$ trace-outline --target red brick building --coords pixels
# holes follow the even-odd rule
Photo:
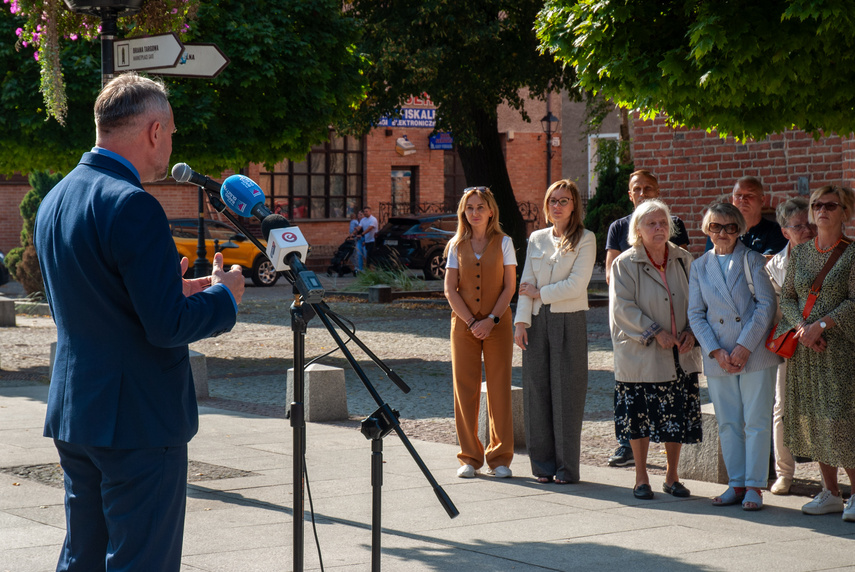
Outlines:
[[[380,125],[363,138],[331,136],[330,141],[314,147],[303,161],[281,161],[270,172],[255,163],[243,171],[263,188],[271,210],[280,212],[301,228],[313,249],[311,258],[324,259],[332,255],[347,233],[351,212],[369,205],[381,224],[392,214],[415,212],[452,212],[466,184],[458,156],[453,149],[431,148],[449,146],[450,136],[430,144],[435,108],[427,98],[413,98],[402,107],[408,115],[401,124]],[[499,125],[510,176],[518,203],[522,203],[532,229],[542,225],[541,206],[546,187],[546,138],[539,121],[546,113],[546,102],[528,100],[526,109],[533,122],[525,122],[518,113],[508,108],[499,109]],[[6,251],[20,244],[21,221],[18,207],[29,186],[23,176],[7,181],[0,180],[0,250]],[[159,200],[170,218],[197,217],[198,200],[195,186],[166,183],[146,185],[146,189]],[[554,151],[550,162],[553,178],[560,177],[562,156]],[[561,97],[557,94],[550,99],[551,110],[560,116]],[[183,160],[175,149],[173,163]],[[553,145],[560,144],[560,134],[555,134]],[[220,180],[233,173],[227,172],[220,175]],[[402,138],[410,143],[401,145]]]
[[[703,214],[710,202],[732,192],[735,181],[742,176],[756,176],[763,181],[766,194],[765,212],[772,213],[777,205],[792,196],[806,195],[825,184],[852,186],[855,182],[855,139],[836,136],[823,137],[817,140],[802,131],[790,131],[743,144],[730,137],[725,138],[696,129],[675,129],[668,127],[662,118],[650,121],[634,120],[632,128],[632,153],[636,169],[648,169],[658,176],[663,197],[676,215],[684,220],[691,239],[691,250],[696,254],[702,253],[707,238],[700,231]]]

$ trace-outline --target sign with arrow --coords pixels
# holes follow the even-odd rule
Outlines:
[[[189,77],[215,78],[231,63],[229,59],[216,44],[189,44],[184,44],[184,50],[175,66],[152,69],[147,70],[150,74]]]
[[[149,70],[149,69],[175,66],[178,62],[184,47],[175,33],[170,33],[153,36],[119,40],[114,41],[113,45],[114,61],[114,69],[117,73],[134,70]]]

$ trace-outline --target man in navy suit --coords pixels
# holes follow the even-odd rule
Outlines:
[[[44,435],[54,439],[65,475],[66,536],[57,567],[57,571],[140,571],[177,572],[180,567],[186,497],[187,444],[198,429],[198,413],[189,361],[188,343],[231,330],[245,286],[239,266],[224,272],[221,253],[215,256],[212,277],[186,281],[181,278],[188,260],[179,261],[164,211],[159,203],[141,185],[167,177],[175,124],[164,84],[133,74],[124,74],[104,86],[95,104],[96,145],[42,201],[36,220],[34,240],[58,337]]]

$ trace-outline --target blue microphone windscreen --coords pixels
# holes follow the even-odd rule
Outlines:
[[[245,217],[252,216],[251,211],[254,206],[265,201],[265,197],[263,192],[257,184],[248,177],[241,175],[232,175],[223,182],[220,193],[222,199],[231,210]]]

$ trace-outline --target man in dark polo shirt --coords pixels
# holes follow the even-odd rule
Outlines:
[[[748,231],[739,238],[744,245],[750,249],[763,254],[768,260],[787,246],[788,242],[783,235],[777,222],[763,218],[762,211],[764,200],[764,189],[762,183],[758,178],[751,176],[746,176],[741,178],[735,183],[731,198],[732,204],[738,208],[745,218]],[[705,250],[712,249],[712,242],[708,237]]]
[[[609,228],[606,244],[607,251],[605,269],[607,284],[610,280],[611,264],[619,254],[630,247],[628,241],[629,225],[632,214],[613,222]],[[629,197],[635,208],[645,200],[660,198],[660,190],[657,179],[649,170],[638,170],[631,174],[629,182]],[[629,442],[620,441],[616,450],[608,459],[609,466],[626,466],[634,464],[634,458]],[[670,238],[673,243],[683,248],[688,248],[689,240],[683,221],[677,217],[672,216],[677,230],[676,234]]]

